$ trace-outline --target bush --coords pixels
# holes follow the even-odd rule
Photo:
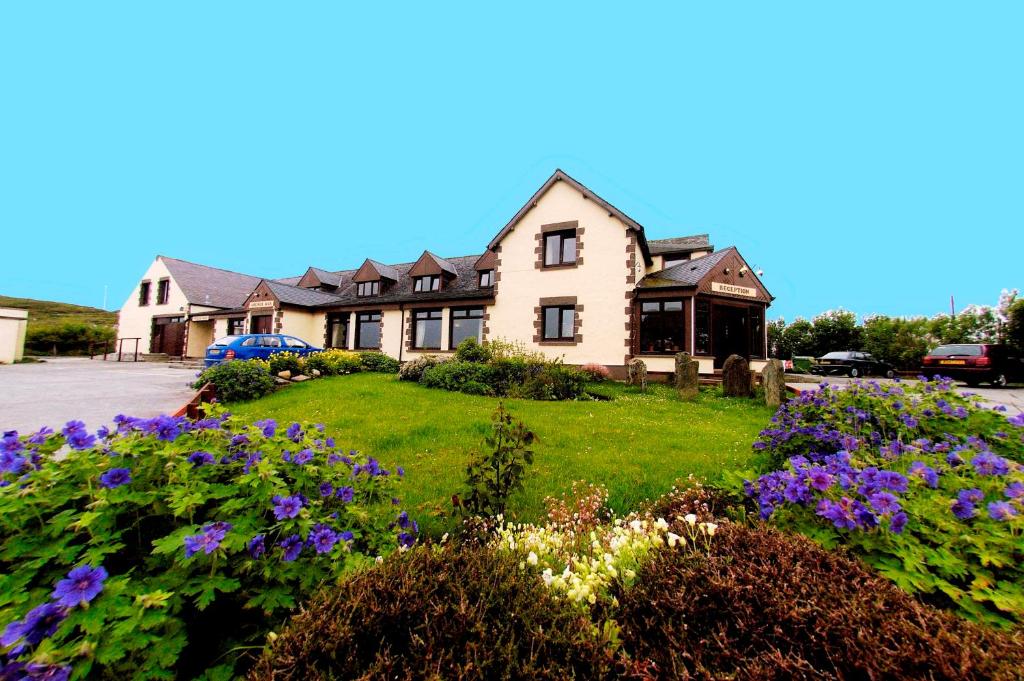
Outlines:
[[[636,667],[663,678],[810,679],[841,678],[1016,679],[1024,659],[1024,639],[974,625],[921,604],[841,553],[825,551],[806,539],[768,529],[723,525],[709,544],[709,554],[663,551],[638,570],[637,582],[617,595],[621,607],[616,614],[624,649]]]
[[[454,357],[456,361],[487,363],[492,357],[491,352],[488,347],[480,344],[474,338],[466,338],[457,346]]]
[[[413,360],[405,362],[399,370],[399,379],[405,381],[419,382],[426,370],[448,360],[434,355],[423,355]]]
[[[305,370],[312,372],[314,369],[320,371],[321,375],[326,376],[346,375],[360,371],[362,367],[360,355],[356,353],[338,349],[329,349],[307,355],[305,359]]]
[[[294,376],[303,372],[303,362],[295,352],[273,352],[268,359],[270,375],[275,376],[284,371],[288,371]]]
[[[493,372],[488,365],[470,362],[453,361],[439,363],[426,369],[423,373],[420,381],[424,386],[452,391],[466,391],[472,394],[493,394],[493,390],[489,387],[493,379]],[[481,391],[480,386],[484,386],[487,390]],[[468,384],[470,389],[465,390]]]
[[[381,352],[373,351],[364,351],[358,353],[362,369],[366,371],[384,373],[398,373],[401,364],[395,359]]]
[[[466,470],[468,491],[461,501],[461,508],[472,515],[500,516],[504,513],[508,499],[515,491],[522,490],[527,467],[533,463],[533,452],[530,446],[536,437],[522,422],[514,421],[500,402],[492,417],[492,432],[485,440],[486,452],[474,454]]]
[[[587,380],[594,382],[602,382],[609,379],[610,375],[610,371],[606,366],[595,363],[590,363],[583,365],[579,370],[586,376]]]
[[[191,678],[215,667],[210,676],[228,678],[246,648],[257,644],[320,585],[415,540],[416,525],[391,502],[398,479],[373,459],[339,451],[322,426],[295,423],[283,429],[270,420],[248,424],[215,408],[201,421],[162,416],[151,419],[115,418],[116,430],[90,434],[81,422],[69,422],[60,434],[43,431],[30,436],[4,435],[0,500],[0,617],[8,672],[17,663],[45,664],[57,676],[61,667],[73,666],[76,678]]]
[[[768,468],[778,468],[744,485],[763,517],[808,535],[828,547],[843,543],[904,589],[935,603],[952,607],[973,620],[1007,626],[1024,622],[1024,496],[1024,414],[1007,420],[999,406],[989,410],[960,395],[949,382],[935,381],[915,385],[856,383],[840,391],[827,387],[790,400],[773,418],[773,427],[764,431],[755,446],[763,450]]]
[[[257,399],[274,391],[275,384],[270,372],[268,363],[258,360],[232,360],[215,365],[202,371],[192,386],[197,390],[207,383],[214,384],[218,401],[227,403]]]
[[[564,400],[575,399],[583,395],[586,384],[586,375],[579,370],[556,363],[550,363],[525,381],[520,391],[512,391],[518,396],[536,400]]]
[[[116,330],[109,326],[76,322],[65,322],[49,324],[31,328],[26,332],[25,345],[26,351],[39,354],[82,355],[91,352],[102,353],[107,345],[112,350],[116,350]]]
[[[520,557],[495,552],[485,547],[465,548],[439,547],[418,549],[387,559],[382,565],[349,578],[333,589],[325,590],[285,628],[250,676],[254,679],[420,679],[597,679],[611,677],[611,654],[609,646],[596,637],[587,614],[551,593],[536,576],[519,569]]]

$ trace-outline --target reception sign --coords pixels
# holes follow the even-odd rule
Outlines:
[[[738,286],[719,282],[711,282],[711,291],[718,293],[722,293],[747,297],[754,298],[757,294],[756,288]]]

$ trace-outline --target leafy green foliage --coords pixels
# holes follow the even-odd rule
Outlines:
[[[482,345],[473,338],[466,338],[456,347],[455,356],[456,361],[486,363],[492,358],[492,353],[487,345]]]
[[[221,676],[244,662],[240,652],[263,643],[268,632],[322,584],[414,540],[416,524],[391,501],[402,471],[388,472],[374,459],[338,448],[322,427],[298,422],[285,429],[268,420],[251,424],[211,406],[208,418],[194,422],[181,418],[117,419],[117,431],[91,435],[73,421],[62,434],[4,437],[6,457],[0,490],[0,629],[23,619],[29,610],[49,601],[55,584],[77,565],[103,566],[110,575],[88,606],[72,608],[53,634],[25,652],[20,660],[73,666],[75,678],[191,678],[217,665]],[[281,542],[295,542],[295,556],[286,556]],[[67,443],[71,450],[54,457]]]
[[[403,381],[419,382],[426,370],[447,360],[435,355],[423,355],[413,360],[403,363],[399,371],[399,379]]]
[[[359,354],[339,349],[328,349],[320,352],[312,353],[303,358],[303,371],[310,372],[317,370],[324,376],[344,375],[354,373],[362,370],[362,363]]]
[[[1008,306],[1008,320],[1006,326],[1006,336],[1007,342],[1024,352],[1024,298],[1015,301]]]
[[[471,394],[495,394],[488,386],[492,383],[493,373],[489,365],[472,362],[453,360],[435,364],[423,371],[420,383],[427,387]]]
[[[26,331],[25,347],[27,351],[40,354],[75,355],[83,355],[92,352],[101,353],[106,349],[115,350],[116,330],[111,326],[69,321],[45,325],[36,325]]]
[[[474,454],[466,470],[468,491],[461,501],[462,508],[469,514],[495,516],[504,515],[510,495],[522,489],[527,467],[533,464],[533,452],[531,446],[535,439],[534,435],[521,421],[515,421],[500,402],[492,418],[492,432],[485,438],[486,452]]]
[[[296,352],[275,352],[269,356],[267,361],[269,366],[269,371],[272,376],[276,375],[284,371],[289,371],[294,376],[303,373],[305,363]]]
[[[273,392],[275,385],[267,362],[259,360],[234,360],[222,362],[202,371],[192,386],[197,389],[208,383],[213,384],[216,390],[217,400],[227,403],[257,399]]]
[[[364,351],[358,353],[363,370],[371,372],[386,373],[398,373],[401,364],[395,359],[381,352],[371,351]]]
[[[28,327],[29,331],[38,326],[58,326],[66,322],[113,327],[118,323],[117,313],[97,308],[53,301],[48,301],[13,297],[0,295],[0,307],[24,309],[29,311]]]

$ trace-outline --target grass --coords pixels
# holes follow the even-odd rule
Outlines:
[[[536,433],[535,463],[529,470],[525,488],[510,503],[510,515],[525,522],[543,520],[545,496],[566,493],[574,480],[583,479],[608,486],[611,507],[620,512],[631,510],[642,500],[662,495],[678,479],[691,475],[712,479],[725,470],[743,467],[752,456],[751,443],[772,415],[768,408],[751,400],[725,399],[718,391],[704,390],[696,402],[682,403],[671,388],[655,384],[645,393],[617,383],[602,387],[616,398],[612,401],[546,402],[504,399],[508,411]],[[340,447],[357,450],[378,458],[385,466],[404,465],[407,475],[400,492],[407,507],[416,508],[423,527],[434,535],[449,529],[453,523],[442,514],[451,509],[451,495],[461,491],[468,453],[481,446],[498,400],[430,389],[382,374],[358,374],[297,384],[258,401],[232,405],[232,411],[251,419],[272,417],[283,423],[302,419],[326,424]]]
[[[44,301],[25,298],[18,298],[0,295],[0,307],[24,309],[29,310],[28,329],[31,330],[37,327],[51,326],[65,322],[71,322],[109,326],[114,326],[117,322],[117,313],[90,307],[51,301]]]

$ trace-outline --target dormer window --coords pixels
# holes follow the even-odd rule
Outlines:
[[[481,288],[486,287],[494,287],[494,270],[485,270],[480,272],[480,276],[479,285]]]
[[[374,296],[379,295],[380,289],[380,281],[371,281],[369,282],[361,282],[357,284],[357,296],[361,297]]]
[[[423,276],[415,277],[414,282],[414,292],[422,292],[439,291],[441,278],[439,275],[429,275],[427,276]]]
[[[663,270],[690,260],[692,256],[688,253],[681,253],[679,254],[668,254],[664,256],[663,265]]]

